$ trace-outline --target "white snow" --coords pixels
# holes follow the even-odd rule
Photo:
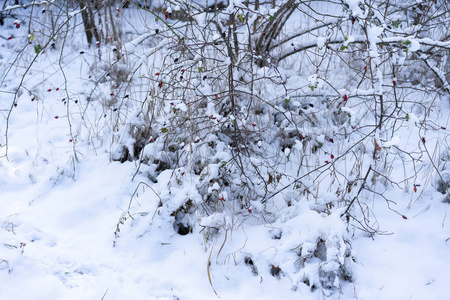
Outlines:
[[[383,143],[383,146],[386,147],[395,146],[399,145],[399,144],[401,140],[401,138],[397,135],[395,136],[389,141]]]
[[[323,48],[325,44],[326,39],[323,37],[318,37],[317,40],[317,45],[319,49]]]

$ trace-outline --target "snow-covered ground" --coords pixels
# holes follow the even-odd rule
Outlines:
[[[119,217],[126,209],[137,182],[130,180],[136,170],[134,163],[109,162],[108,155],[100,155],[86,159],[78,165],[75,179],[55,175],[55,167],[51,165],[33,166],[31,158],[24,158],[20,161],[1,162],[1,218],[2,222],[0,256],[3,261],[0,265],[0,299],[103,299],[133,299],[212,299],[216,297],[208,281],[207,268],[210,250],[205,248],[202,235],[195,231],[193,235],[181,236],[175,233],[169,219],[157,221],[151,226],[137,214],[133,225],[123,230],[123,237],[115,240],[114,233]],[[346,285],[340,299],[447,299],[450,275],[449,222],[447,205],[428,195],[412,205],[407,211],[407,198],[402,205],[409,216],[407,220],[383,211],[376,214],[379,224],[388,231],[386,235],[377,235],[372,238],[356,233],[352,240],[355,259],[352,269],[355,282]],[[291,291],[292,279],[281,275],[280,279],[271,276],[268,262],[274,258],[282,265],[288,266],[292,256],[277,257],[277,252],[290,244],[289,238],[274,241],[270,235],[272,228],[247,225],[244,230],[231,233],[225,248],[220,255],[211,257],[211,280],[219,296],[225,299],[322,299],[320,294],[307,291]],[[290,224],[279,224],[283,229],[295,236],[322,226],[314,215],[311,219],[297,220]],[[143,213],[153,214],[159,200],[149,191],[138,198]],[[250,267],[240,261],[236,266],[235,257],[248,252],[260,253],[253,260],[260,274],[255,277]],[[221,246],[223,238],[214,244],[215,250]],[[330,227],[341,226],[337,219]]]

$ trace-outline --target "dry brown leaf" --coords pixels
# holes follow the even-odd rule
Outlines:
[[[273,178],[271,174],[269,173],[268,172],[269,177],[267,183],[267,184],[271,184],[273,182]]]
[[[374,139],[374,144],[375,148],[377,151],[381,151],[382,149],[377,142],[375,138]]]

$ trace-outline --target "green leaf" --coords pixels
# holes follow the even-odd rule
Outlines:
[[[411,41],[409,40],[402,40],[401,43],[407,46],[411,45]]]
[[[203,70],[203,67],[198,67],[198,71],[200,74]]]
[[[399,22],[397,19],[396,21],[392,21],[392,26],[396,28],[400,27],[399,26]]]
[[[161,128],[161,132],[164,133],[168,132],[168,129],[166,128]]]
[[[409,114],[407,113],[405,117],[405,118],[408,123],[409,119]]]
[[[40,44],[36,45],[35,44],[34,49],[36,54],[38,54],[42,49]]]
[[[297,247],[290,249],[292,251],[297,249],[301,247],[303,244],[299,244]]]
[[[340,49],[342,51],[348,49],[348,46],[342,45]]]
[[[243,18],[242,14],[238,14],[237,16],[241,23],[242,21],[243,23]]]
[[[289,103],[291,101],[288,99],[283,100],[287,103]]]

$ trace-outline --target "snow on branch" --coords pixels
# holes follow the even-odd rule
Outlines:
[[[40,6],[44,5],[45,6],[51,4],[52,4],[56,1],[54,0],[50,0],[48,1],[44,1],[38,2],[34,1],[28,4],[18,5],[7,6],[2,10],[0,12],[1,13],[14,10],[17,9],[22,9],[27,8],[33,6]]]
[[[433,40],[429,38],[418,38],[406,37],[396,36],[398,37],[378,38],[374,38],[369,41],[377,45],[382,45],[398,43],[403,43],[412,45],[408,50],[412,52],[419,50],[420,45],[432,46],[446,49],[450,49],[450,41],[439,41]],[[290,49],[281,53],[279,60],[282,60],[298,52],[304,51],[314,47],[318,46],[317,40],[309,40],[302,43],[296,44],[294,50]],[[344,37],[338,37],[331,39],[327,40],[325,44],[329,45],[332,44],[339,44],[344,43],[348,44],[369,43],[367,36],[359,35],[346,38]]]

